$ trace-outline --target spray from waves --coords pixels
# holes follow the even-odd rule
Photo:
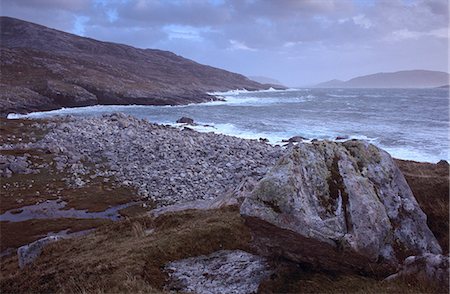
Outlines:
[[[196,106],[217,106],[221,105],[228,106],[254,106],[256,107],[261,106],[265,106],[275,104],[284,104],[299,103],[309,101],[317,97],[313,95],[303,95],[296,97],[282,97],[272,98],[266,97],[246,96],[240,97],[232,96],[228,96],[224,97],[224,100],[220,101],[213,101],[204,103],[196,104]]]
[[[21,114],[11,113],[7,115],[7,119],[35,118],[45,118],[49,117],[70,115],[79,116],[94,116],[108,113],[119,112],[131,112],[133,109],[151,107],[155,107],[157,106],[135,105],[95,105],[91,106],[68,108],[62,108],[55,110],[37,112],[33,112],[26,114]]]
[[[293,88],[289,88],[284,90],[279,90],[272,88],[274,87],[269,87],[271,88],[264,90],[250,91],[246,89],[238,89],[221,92],[211,92],[207,93],[207,94],[215,96],[237,96],[242,94],[251,93],[265,93],[284,92],[299,91],[300,89]]]

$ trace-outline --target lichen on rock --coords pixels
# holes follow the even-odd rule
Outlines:
[[[240,210],[255,234],[255,243],[261,252],[267,254],[278,254],[298,262],[306,262],[329,269],[345,269],[385,274],[394,271],[402,260],[407,256],[420,254],[425,252],[440,253],[441,249],[432,233],[426,224],[426,217],[420,208],[403,176],[388,153],[370,144],[360,141],[349,141],[342,143],[322,141],[309,144],[300,144],[291,148],[266,175],[244,201]]]

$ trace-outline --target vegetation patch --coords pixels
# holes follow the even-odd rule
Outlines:
[[[32,266],[20,271],[17,267],[14,271],[2,272],[0,283],[2,292],[8,293],[31,292],[68,292],[89,293],[148,292],[161,290],[167,278],[162,269],[165,264],[171,261],[201,255],[209,254],[219,250],[230,250],[239,249],[249,251],[250,233],[236,209],[227,208],[219,210],[205,211],[185,211],[161,216],[156,219],[145,217],[130,219],[103,226],[94,233],[84,237],[57,242],[49,245]],[[16,257],[9,257],[4,262],[10,265]]]

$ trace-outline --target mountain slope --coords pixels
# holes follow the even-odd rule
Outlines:
[[[269,77],[261,76],[248,76],[248,78],[259,83],[271,85],[284,89],[285,88],[281,82],[275,79]]]
[[[345,82],[342,81],[337,79],[332,79],[334,80],[331,80],[317,84],[315,87],[320,88],[338,88],[342,86]]]
[[[100,104],[124,104],[173,105],[207,101],[214,99],[207,92],[242,88],[253,90],[268,88],[241,75],[197,63],[167,51],[151,49],[140,49],[125,45],[94,40],[55,30],[39,25],[8,17],[0,17],[1,35],[1,56],[0,113],[55,109],[62,107],[81,106]]]
[[[422,70],[409,70],[407,71],[401,71],[390,73],[379,73],[357,77],[344,82],[335,80],[318,84],[316,87],[329,88],[420,88],[437,87],[448,83],[450,78],[449,74],[445,72]]]

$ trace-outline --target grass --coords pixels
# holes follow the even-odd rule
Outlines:
[[[410,161],[396,160],[396,162],[403,173],[414,195],[422,209],[427,216],[427,224],[436,237],[443,250],[444,254],[449,254],[449,249],[449,183],[450,179],[449,174],[449,165],[444,163],[440,164],[421,163]]]
[[[1,237],[0,242],[0,251],[3,251],[9,248],[16,248],[29,243],[46,236],[48,232],[58,232],[69,228],[69,233],[85,230],[98,227],[112,222],[110,220],[102,219],[78,219],[64,218],[62,219],[36,219],[19,222],[0,222],[0,233]]]
[[[188,257],[212,253],[224,249],[236,249],[249,250],[250,234],[237,210],[223,209],[214,211],[188,211],[162,216],[154,220],[148,217],[135,218],[101,227],[97,232],[81,238],[66,240],[51,244],[43,250],[43,253],[32,266],[22,271],[2,269],[3,274],[0,280],[0,287],[3,293],[46,292],[108,293],[161,291],[168,276],[161,269],[168,262]],[[11,264],[14,257],[4,259],[5,264]],[[153,233],[145,235],[145,229],[154,229]]]
[[[164,291],[164,285],[168,277],[162,269],[167,262],[195,256],[209,254],[222,249],[234,250],[239,249],[251,252],[251,235],[235,207],[217,210],[207,211],[190,210],[161,216],[155,219],[148,217],[134,218],[102,226],[97,232],[84,237],[50,244],[32,266],[20,272],[17,268],[17,260],[15,256],[2,259],[0,285],[1,291],[5,293],[41,292],[74,293],[159,293]],[[427,286],[408,283],[402,281],[386,282],[354,274],[340,274],[314,271],[306,266],[296,264],[283,260],[271,260],[275,273],[260,285],[259,293],[438,293],[437,289]],[[145,234],[147,229],[153,229],[153,233]]]

